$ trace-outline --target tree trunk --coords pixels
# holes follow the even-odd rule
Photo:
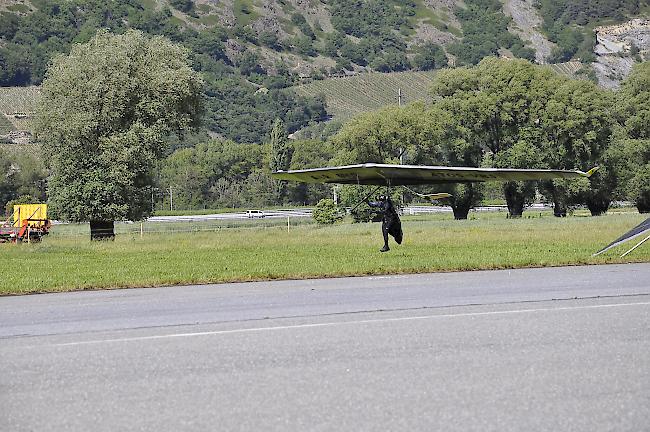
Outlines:
[[[466,184],[462,184],[456,185],[452,191],[452,196],[450,199],[450,206],[451,206],[456,220],[464,220],[468,218],[468,214],[471,208],[473,208],[477,201],[480,197],[481,193],[480,185],[472,183],[468,183]]]
[[[546,198],[548,200],[553,202],[554,217],[566,217],[568,212],[567,195],[565,187],[556,185],[552,180],[546,180],[538,183],[539,188]]]
[[[524,205],[526,200],[526,196],[525,191],[521,191],[516,182],[506,182],[503,187],[505,198],[506,200],[510,218],[521,218],[524,210]]]
[[[637,200],[636,205],[639,212],[640,213],[650,213],[650,192],[649,192],[642,194]]]
[[[592,216],[599,216],[605,214],[608,209],[609,205],[609,201],[596,199],[589,199],[586,204],[591,213]]]
[[[114,240],[115,236],[114,229],[114,221],[90,221],[91,240]]]
[[[452,208],[455,220],[466,220],[468,217],[468,213],[470,209],[470,207],[466,205],[452,205]]]
[[[567,215],[567,208],[566,203],[561,200],[558,196],[554,195],[553,197],[553,201],[554,207],[553,206],[554,216],[557,217],[566,217]]]

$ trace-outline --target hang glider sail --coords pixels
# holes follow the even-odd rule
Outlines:
[[[599,251],[592,255],[595,256],[600,255],[608,250],[628,241],[632,239],[637,238],[641,236],[646,235],[646,237],[639,242],[636,246],[629,250],[620,257],[622,257],[626,255],[638,247],[646,241],[650,239],[650,217],[643,222],[638,225]]]
[[[501,181],[534,180],[544,180],[558,178],[572,178],[589,177],[596,171],[597,167],[585,172],[574,170],[513,169],[492,168],[456,167],[396,165],[367,163],[355,165],[275,172],[271,175],[278,180],[286,180],[310,183],[325,183],[398,186],[405,185],[459,183],[468,182]]]

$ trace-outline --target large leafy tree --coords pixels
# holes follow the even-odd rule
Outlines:
[[[422,103],[415,103],[404,107],[390,106],[376,111],[359,115],[346,124],[332,139],[337,155],[336,163],[364,163],[368,162],[383,163],[398,163],[401,155],[410,163],[431,163],[439,159],[441,154],[441,144],[445,132],[444,123],[441,118],[445,114],[439,111],[437,115],[422,115],[426,110]]]
[[[619,105],[625,127],[630,137],[634,139],[646,139],[650,138],[650,62],[645,62],[635,66],[631,73],[623,83],[619,96]]]
[[[292,148],[288,142],[284,124],[281,119],[276,119],[270,135],[271,156],[269,165],[272,172],[280,170],[288,170],[291,162],[292,152]],[[287,188],[287,181],[277,181],[277,199],[280,203],[285,199]]]
[[[188,52],[163,37],[148,38],[139,31],[130,30],[119,36],[102,30],[87,43],[74,46],[69,55],[56,57],[47,73],[42,89],[37,128],[37,135],[48,158],[52,174],[49,180],[49,202],[59,218],[77,222],[90,221],[92,238],[100,236],[100,229],[108,236],[113,237],[113,220],[138,220],[150,214],[150,188],[152,184],[152,168],[164,152],[164,138],[173,131],[180,132],[197,125],[201,111],[202,80],[188,64]]]
[[[528,61],[487,58],[474,68],[443,71],[437,75],[433,87],[433,94],[437,101],[437,105],[451,113],[456,124],[454,128],[456,139],[464,144],[463,157],[457,162],[470,166],[489,165],[497,167],[528,168],[538,167],[541,163],[534,144],[536,137],[533,131],[541,109],[556,77],[550,70],[537,68]],[[525,205],[535,197],[535,185],[531,182],[508,182],[502,185],[511,217],[521,216]]]
[[[586,204],[593,215],[603,214],[609,207],[616,185],[615,165],[611,159],[612,154],[608,151],[612,136],[615,121],[612,110],[613,102],[611,93],[601,89],[591,82],[580,80],[561,79],[555,83],[553,91],[549,93],[544,108],[539,114],[538,127],[539,137],[537,141],[545,166],[554,169],[579,169],[586,170],[600,165],[600,171],[589,180],[568,182],[564,181],[542,182],[542,192],[555,203],[556,211],[572,204]]]
[[[360,115],[349,122],[331,139],[336,155],[332,161],[334,165],[372,162],[377,163],[399,163],[401,155],[403,163],[414,164],[432,164],[441,162],[442,154],[441,146],[446,133],[445,113],[438,110],[434,113],[427,111],[422,103],[415,103],[404,107],[390,106],[377,111]],[[375,187],[342,186],[340,193],[343,205],[354,206]],[[366,220],[371,211],[366,205],[357,206],[359,220]]]
[[[292,140],[292,153],[290,169],[300,169],[315,168],[327,166],[332,156],[332,149],[329,143],[318,140]],[[332,185],[326,184],[313,184],[297,182],[291,182],[287,184],[287,195],[288,201],[297,204],[317,204],[320,200],[331,196]]]
[[[22,196],[28,196],[32,199],[26,203],[45,201],[45,179],[47,175],[42,163],[39,159],[27,153],[10,152],[6,152],[0,149],[0,183],[0,209],[4,209],[6,205],[10,215],[12,207],[6,203],[15,204],[16,199]]]
[[[624,82],[618,95],[617,106],[619,110],[620,121],[623,126],[622,136],[617,139],[613,151],[619,169],[618,173],[620,178],[619,189],[623,197],[635,203],[640,212],[650,212],[650,61],[635,66],[632,72]]]
[[[12,164],[8,156],[0,148],[0,172],[3,173],[0,177],[0,208],[4,208],[5,204],[11,199],[15,198],[14,170],[12,168]]]
[[[487,166],[521,168],[587,169],[600,164],[606,164],[607,150],[612,132],[611,95],[589,82],[568,79],[556,75],[548,69],[536,66],[524,60],[507,60],[487,58],[474,68],[444,71],[437,75],[433,90],[437,105],[451,113],[455,123],[455,135],[475,153],[483,152],[482,164]],[[544,186],[551,196],[560,215],[570,195],[573,201],[586,203],[594,215],[607,211],[615,185],[614,172],[606,165],[592,182],[584,181],[579,189],[569,190],[557,181]],[[511,217],[521,216],[525,205],[535,197],[535,184],[531,182],[505,182],[503,188]]]

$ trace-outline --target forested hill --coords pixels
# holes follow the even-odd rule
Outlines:
[[[605,52],[612,57],[603,62],[593,48],[596,44],[594,29],[597,25],[622,23],[648,13],[650,0],[501,0],[265,0],[10,0],[0,3],[0,86],[27,86],[41,84],[52,55],[69,52],[71,44],[89,40],[99,28],[107,28],[116,33],[135,28],[147,33],[164,35],[191,50],[194,67],[202,72],[206,82],[207,110],[205,133],[244,142],[261,142],[265,140],[275,118],[282,118],[290,132],[327,118],[324,100],[316,96],[299,96],[288,87],[322,78],[374,71],[432,70],[451,65],[475,64],[488,55],[520,57],[540,62],[564,62],[576,59],[595,66],[582,71],[589,77],[615,82],[627,72],[629,64],[616,59],[629,55],[631,62],[642,59],[649,47],[636,45],[623,37],[621,52]]]

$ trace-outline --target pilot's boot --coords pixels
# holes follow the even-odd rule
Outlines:
[[[389,246],[386,243],[381,250],[380,248],[380,252],[386,252],[390,250]]]

